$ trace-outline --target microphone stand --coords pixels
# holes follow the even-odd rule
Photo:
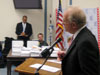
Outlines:
[[[54,50],[53,46],[51,49],[50,47],[51,51],[50,52],[41,66],[37,69],[36,68],[35,75],[39,75],[39,72],[38,72],[46,62]]]

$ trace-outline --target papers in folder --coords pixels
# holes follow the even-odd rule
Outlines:
[[[56,72],[60,70],[59,68],[53,67],[46,65],[42,65],[44,66],[40,69],[45,70],[51,72]],[[38,68],[43,64],[33,64],[35,65],[30,65],[30,67],[34,68]]]

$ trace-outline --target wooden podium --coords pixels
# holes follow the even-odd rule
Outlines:
[[[38,64],[42,64],[43,63],[45,59],[39,58],[28,58],[27,60],[17,67],[16,67],[15,71],[20,73],[18,74],[21,75],[34,75],[34,74],[36,70],[36,68],[32,68],[28,66],[32,65],[38,63]],[[47,71],[40,69],[39,72],[40,75],[61,75],[60,72],[61,74],[61,70],[54,73],[52,72]],[[46,64],[44,65],[53,66],[51,67],[61,68],[61,64],[59,64],[51,62],[46,62]]]

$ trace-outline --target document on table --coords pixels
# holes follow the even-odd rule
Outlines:
[[[61,61],[53,60],[48,60],[46,61],[51,62],[61,64]]]
[[[45,65],[40,69],[45,70],[51,72],[56,72],[60,70],[59,68],[53,67],[46,65]],[[43,64],[33,64],[35,65],[30,65],[30,67],[34,68],[38,68]]]

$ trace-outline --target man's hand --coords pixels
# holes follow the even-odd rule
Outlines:
[[[25,36],[25,33],[23,32],[19,35],[21,36]]]
[[[25,34],[25,37],[27,37],[29,36]]]
[[[23,31],[20,36],[23,36],[28,37],[28,35],[26,35]]]
[[[65,51],[60,51],[62,50],[58,51],[57,55],[58,55],[57,61],[58,60],[60,60],[61,61],[64,57],[66,53]]]

